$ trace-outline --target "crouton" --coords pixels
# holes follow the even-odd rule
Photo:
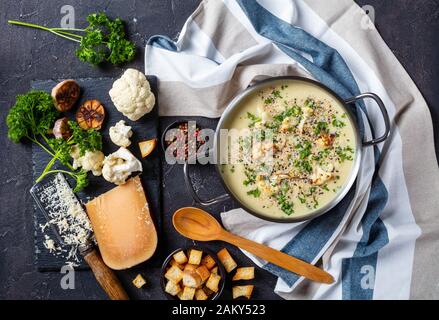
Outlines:
[[[213,291],[214,292],[218,292],[219,288],[219,283],[221,279],[221,276],[217,275],[218,274],[211,273],[209,278],[206,283],[206,287]]]
[[[192,270],[186,270],[185,272],[184,270],[183,281],[183,286],[193,288],[199,288],[202,284],[203,283],[202,279],[198,273],[196,271]]]
[[[165,287],[165,291],[171,295],[174,296],[181,292],[181,288],[179,284],[174,282],[175,281],[169,280],[166,285]]]
[[[212,274],[213,273],[218,274],[219,271],[218,266],[210,270]]]
[[[173,259],[179,264],[185,264],[188,260],[184,252],[182,251],[181,251],[177,252],[177,253],[173,255]]]
[[[202,258],[201,264],[206,266],[209,270],[213,268],[216,264],[215,260],[209,255],[207,255]]]
[[[133,285],[140,289],[142,287],[146,284],[146,282],[142,275],[140,274],[139,274],[133,279],[132,283],[135,284]]]
[[[254,271],[255,271],[254,267],[242,267],[237,269],[235,274],[232,279],[233,281],[242,280],[249,280],[254,279]]]
[[[232,291],[233,299],[237,299],[239,297],[245,297],[248,299],[250,299],[252,292],[254,288],[254,285],[245,285],[243,286],[234,286],[232,289]]]
[[[171,268],[166,272],[165,277],[166,279],[174,281],[176,283],[180,282],[182,280],[183,276],[183,271],[181,270],[176,266],[171,266]]]
[[[203,291],[204,290],[200,288],[195,291],[195,299],[198,300],[206,300],[208,299],[208,295]]]
[[[189,260],[188,262],[189,264],[198,265],[200,264],[203,252],[198,250],[193,249],[191,250],[190,251]]]
[[[195,294],[196,288],[184,287],[182,294],[180,297],[181,300],[193,300]]]
[[[196,272],[200,277],[203,283],[210,277],[210,272],[208,268],[204,265],[201,265],[195,270]]]
[[[187,264],[185,265],[183,270],[186,271],[195,271],[197,267],[197,266],[191,264]]]
[[[217,253],[219,259],[224,266],[227,272],[229,273],[237,267],[237,264],[231,256],[229,252],[228,252],[226,248],[224,248]]]

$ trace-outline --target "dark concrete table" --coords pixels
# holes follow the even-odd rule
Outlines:
[[[60,1],[29,1],[5,0],[0,2],[0,24],[1,28],[0,47],[0,164],[0,298],[17,299],[100,299],[106,297],[94,280],[90,272],[78,272],[76,278],[76,290],[61,290],[60,283],[61,273],[40,273],[35,270],[34,263],[33,223],[32,218],[32,201],[28,192],[32,182],[31,174],[32,170],[30,146],[15,145],[6,138],[7,129],[4,120],[16,94],[28,91],[31,80],[51,78],[117,76],[122,72],[121,68],[93,68],[77,60],[73,53],[76,44],[63,42],[50,34],[29,29],[7,26],[6,19],[22,18],[27,21],[58,26],[61,17],[60,8],[67,3]],[[439,46],[437,39],[439,28],[439,7],[436,0],[392,0],[388,1],[372,0],[358,0],[361,5],[369,4],[375,8],[377,26],[383,37],[417,84],[429,104],[435,125],[436,146],[438,151],[439,95],[438,87],[439,79]],[[127,21],[129,32],[139,48],[136,60],[127,66],[143,70],[143,46],[150,35],[159,34],[175,37],[189,14],[197,7],[199,0],[101,1],[86,1],[71,0],[68,4],[76,8],[76,20],[80,21],[89,13],[103,10],[112,16],[118,16]],[[170,169],[165,167],[163,205],[165,216],[169,216],[176,208],[193,203],[182,187],[181,168]],[[255,283],[258,289],[255,298],[276,299],[276,295],[272,291],[276,279],[266,272],[258,270],[258,278]],[[163,250],[167,252],[176,247],[191,243],[171,231],[170,221],[165,221],[164,229]],[[148,288],[134,294],[137,298],[152,299],[163,298],[158,282],[152,280]],[[156,279],[159,269],[146,270],[149,279]],[[240,264],[249,264],[248,259],[234,250]],[[163,125],[171,120],[163,119]],[[234,203],[227,203],[228,208]],[[123,281],[130,281],[125,276]]]

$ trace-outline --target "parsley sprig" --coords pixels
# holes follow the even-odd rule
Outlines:
[[[35,28],[50,32],[65,39],[79,43],[79,47],[76,51],[76,55],[81,61],[90,63],[93,65],[98,65],[106,61],[114,65],[118,65],[130,61],[134,58],[136,50],[135,44],[127,39],[124,29],[124,24],[122,20],[118,18],[112,20],[103,13],[94,13],[87,16],[87,20],[89,24],[85,29],[67,28],[50,28],[35,24],[12,20],[7,21],[11,24]]]
[[[47,92],[41,91],[33,90],[25,94],[17,96],[15,105],[11,107],[6,119],[8,130],[8,136],[13,142],[18,143],[23,140],[27,139],[39,146],[50,155],[51,159],[47,164],[40,176],[37,178],[36,182],[40,181],[47,175],[52,173],[61,172],[71,176],[76,182],[74,192],[79,191],[88,185],[87,173],[83,170],[75,170],[72,165],[70,153],[72,145],[78,145],[81,155],[84,155],[87,150],[93,151],[102,149],[102,136],[98,131],[92,130],[82,130],[76,122],[70,121],[69,124],[72,134],[69,140],[50,138],[48,134],[54,123],[60,114],[54,106],[52,97]],[[64,165],[67,169],[52,169],[54,164],[58,161]]]

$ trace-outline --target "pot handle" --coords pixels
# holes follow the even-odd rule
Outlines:
[[[209,206],[223,201],[229,198],[230,197],[228,194],[224,194],[211,199],[203,200],[198,196],[193,186],[192,181],[190,177],[190,174],[188,161],[185,161],[183,168],[184,178],[185,184],[188,191],[192,197],[194,201],[203,206]]]
[[[375,145],[382,142],[386,140],[390,133],[390,120],[387,111],[383,102],[380,97],[373,93],[364,93],[359,95],[358,95],[349,99],[345,100],[345,103],[349,104],[354,103],[360,99],[369,98],[373,99],[377,104],[382,114],[385,126],[385,131],[383,135],[378,138],[375,138],[369,141],[364,141],[363,144],[365,146],[370,146]]]

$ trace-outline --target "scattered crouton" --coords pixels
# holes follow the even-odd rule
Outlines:
[[[179,264],[183,264],[187,263],[188,260],[184,252],[185,251],[180,251],[173,255],[173,259]]]
[[[148,156],[155,148],[157,144],[157,139],[149,139],[151,140],[141,141],[138,144],[141,154],[142,158],[144,158]]]
[[[185,272],[184,270],[183,281],[183,286],[193,288],[198,288],[202,285],[203,281],[201,277],[196,271],[192,270],[186,270]]]
[[[169,280],[166,285],[165,290],[168,293],[173,296],[174,296],[181,292],[181,288],[179,284],[174,282],[175,281]]]
[[[184,287],[182,294],[180,297],[181,300],[193,300],[195,294],[196,288]]]
[[[206,255],[206,256],[202,258],[201,264],[206,266],[209,270],[213,268],[216,264],[215,260],[209,255]]]
[[[237,264],[231,256],[227,249],[225,248],[224,248],[218,252],[218,257],[221,262],[224,266],[227,272],[229,273],[237,267]]]
[[[195,299],[198,300],[207,300],[208,298],[208,296],[203,289],[200,288],[195,291]]]
[[[189,259],[188,263],[191,264],[195,265],[199,265],[201,262],[203,252],[198,250],[192,249],[190,252]]]
[[[140,289],[141,288],[146,284],[146,281],[141,274],[139,274],[133,279],[132,283],[135,284],[133,285]]]
[[[174,281],[176,283],[180,282],[182,280],[183,276],[183,271],[179,268],[176,266],[171,266],[171,268],[166,272],[165,277],[166,279]]]
[[[243,286],[234,286],[232,289],[233,300],[234,299],[236,299],[240,297],[245,297],[249,300],[251,296],[254,288],[254,285],[245,285]]]
[[[255,275],[254,277],[255,268],[253,267],[242,267],[237,269],[235,274],[232,279],[233,281],[242,280],[250,280],[254,279]]]
[[[206,287],[213,291],[214,292],[218,292],[219,288],[219,283],[222,277],[216,274],[211,273],[210,277],[209,278],[206,283]]]

